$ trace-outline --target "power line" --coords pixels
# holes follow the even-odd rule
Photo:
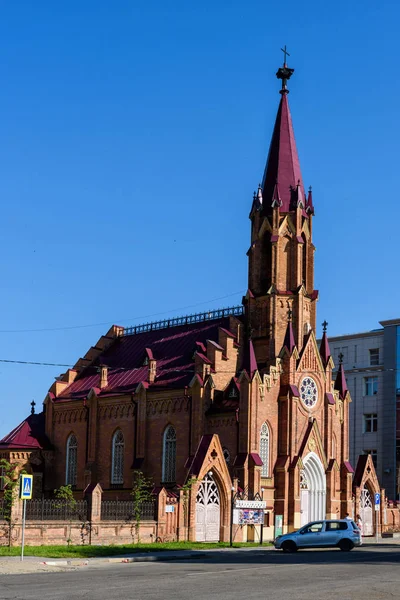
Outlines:
[[[48,328],[20,329],[0,330],[0,334],[11,333],[30,333],[39,332],[62,331],[87,328],[110,325],[111,323],[120,322],[129,322],[141,319],[146,319],[179,311],[214,302],[231,297],[238,294],[243,294],[246,290],[241,290],[216,298],[181,307],[155,313],[140,316],[110,320],[105,322],[88,324],[56,327]]]
[[[0,359],[0,363],[6,363],[17,364],[28,365],[43,366],[62,367],[66,367],[71,368],[71,365],[67,364],[53,363],[44,362],[28,361],[16,360]]]

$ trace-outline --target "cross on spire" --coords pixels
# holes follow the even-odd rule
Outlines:
[[[32,415],[35,414],[35,406],[36,404],[34,400],[32,400],[31,404],[30,402],[31,406],[31,413]]]
[[[283,49],[282,47],[281,50],[284,54],[284,67],[286,67],[286,57],[291,55],[287,52],[286,45],[286,43]]]
[[[340,352],[338,356],[339,360],[339,364],[342,364],[343,362],[343,360],[344,356],[342,352]]]
[[[323,328],[323,332],[326,332],[327,330],[328,323],[325,319],[324,322],[322,324]]]
[[[289,91],[287,88],[287,82],[293,74],[294,69],[288,68],[286,61],[287,56],[290,56],[286,49],[286,45],[281,49],[284,54],[284,62],[283,67],[279,68],[276,74],[277,78],[282,80],[282,87],[280,91],[281,95],[289,93]]]

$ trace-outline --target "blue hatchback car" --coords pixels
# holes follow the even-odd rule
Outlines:
[[[361,534],[354,521],[347,519],[341,520],[322,520],[309,523],[298,530],[294,532],[278,536],[275,540],[274,543],[276,549],[281,549],[285,552],[295,552],[299,549],[304,548],[319,548],[338,547],[342,551],[350,551],[356,546],[361,546],[362,543]]]

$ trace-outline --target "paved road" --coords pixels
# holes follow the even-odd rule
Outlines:
[[[293,555],[285,555],[276,551],[220,551],[204,558],[184,562],[156,563],[109,564],[68,572],[0,576],[0,600],[159,600],[165,598],[176,600],[290,600],[386,600],[400,597],[400,545],[387,545],[367,547],[348,553],[337,551],[303,551]]]

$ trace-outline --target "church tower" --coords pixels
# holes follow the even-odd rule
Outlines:
[[[305,337],[316,324],[316,300],[319,294],[314,288],[314,246],[312,242],[312,222],[314,211],[311,187],[306,194],[301,172],[288,100],[288,82],[294,71],[287,66],[285,53],[285,62],[275,75],[282,83],[280,92],[281,96],[262,182],[254,196],[250,214],[251,226],[251,245],[248,251],[249,265],[248,291],[244,301],[249,325],[248,333],[253,342],[258,365],[262,369],[274,363],[283,345],[289,314],[291,318],[295,344],[300,352],[303,346]]]

